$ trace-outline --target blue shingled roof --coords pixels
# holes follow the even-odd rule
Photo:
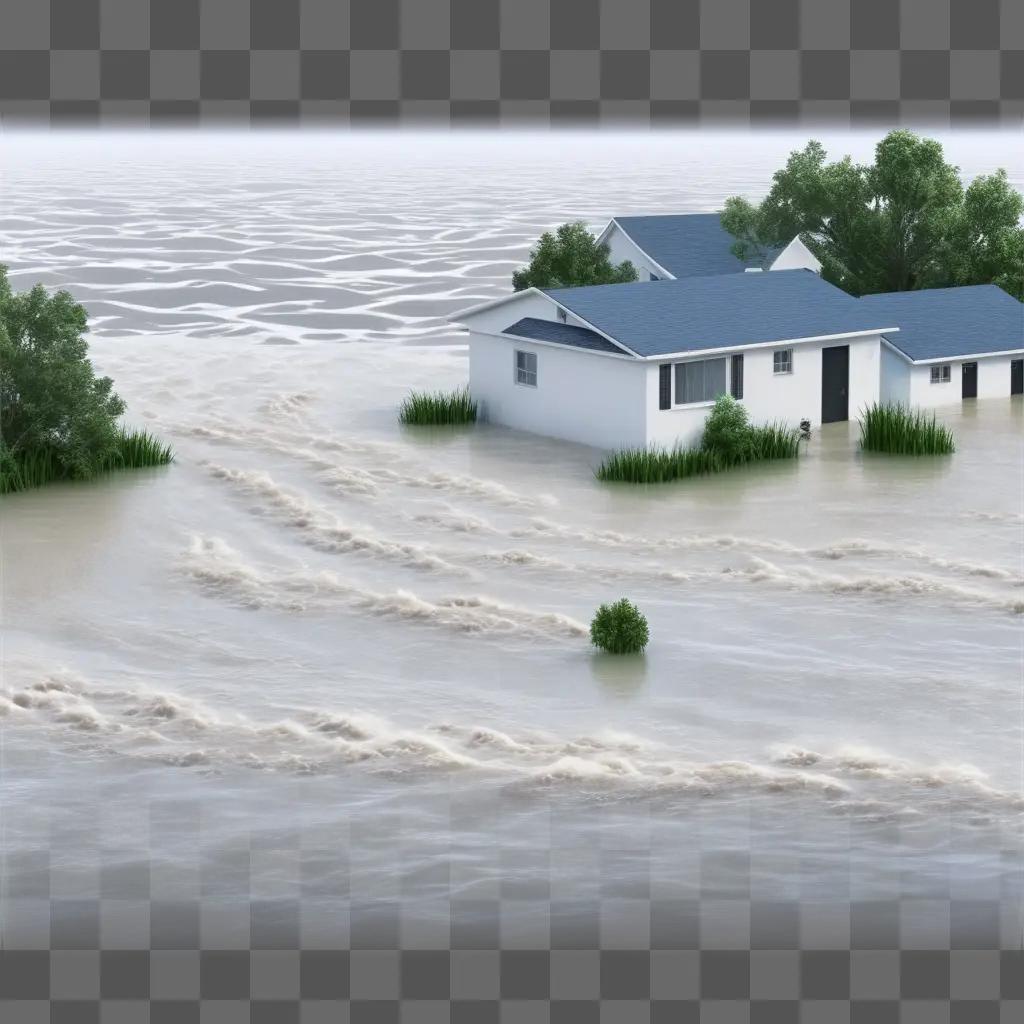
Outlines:
[[[893,318],[871,308],[805,269],[733,274],[668,281],[593,286],[549,290],[545,293],[588,323],[643,357],[876,330],[897,325]]]
[[[593,351],[608,352],[623,355],[623,350],[592,330],[560,322],[528,317],[520,320],[505,329],[503,333],[534,340],[550,342]]]
[[[774,249],[765,257],[740,261],[730,250],[736,239],[721,226],[719,213],[703,213],[642,216],[627,216],[614,218],[621,228],[645,253],[676,278],[696,276],[710,276],[743,271],[745,267],[758,267],[770,265],[782,249]]]
[[[857,301],[877,318],[899,326],[899,332],[887,339],[914,361],[977,355],[990,352],[1024,349],[1024,305],[994,284],[866,295]]]

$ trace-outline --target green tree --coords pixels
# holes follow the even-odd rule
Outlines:
[[[784,168],[775,172],[769,193],[759,205],[737,196],[726,201],[721,224],[736,238],[732,251],[742,259],[800,236],[822,264],[822,276],[854,295],[978,283],[996,283],[1015,296],[1024,299],[1024,230],[1019,223],[1024,210],[1024,197],[1010,185],[1004,170],[977,178],[964,190],[957,167],[946,163],[941,144],[903,129],[891,132],[877,144],[873,164],[855,164],[849,156],[829,164],[824,147],[816,139],[791,154]]]
[[[609,248],[606,244],[599,244],[583,222],[577,221],[560,225],[555,233],[545,232],[531,251],[529,266],[513,273],[513,289],[520,291],[533,287],[542,288],[554,288],[630,282],[638,279],[637,271],[629,260],[614,266],[610,261]]]
[[[83,335],[87,327],[87,312],[63,289],[50,296],[40,284],[25,293],[12,293],[5,268],[0,264],[0,455],[7,462],[34,452],[51,451],[69,476],[89,477],[115,457],[118,443],[118,419],[125,409],[123,401],[114,393],[111,378],[96,376],[87,355],[88,347]]]

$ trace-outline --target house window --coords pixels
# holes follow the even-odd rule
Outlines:
[[[951,364],[944,364],[942,365],[935,365],[930,368],[930,381],[932,384],[951,383]]]
[[[792,373],[793,361],[793,349],[784,349],[773,352],[773,370],[774,374],[787,374]]]
[[[726,358],[719,358],[675,364],[675,405],[714,401],[719,396],[726,393]]]
[[[744,358],[743,354],[736,354],[731,357],[731,373],[730,392],[733,398],[739,400],[743,399],[743,380]]]
[[[516,349],[515,353],[516,383],[524,386],[537,387],[537,354]]]

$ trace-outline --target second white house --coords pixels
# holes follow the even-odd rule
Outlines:
[[[807,269],[760,273],[730,273],[651,282],[548,290],[530,289],[473,307],[451,317],[469,329],[470,387],[484,419],[518,429],[606,448],[650,444],[697,443],[708,411],[717,396],[726,392],[743,401],[754,422],[779,421],[795,426],[805,419],[814,424],[844,420],[880,398],[881,338],[899,335],[895,318],[846,294]]]

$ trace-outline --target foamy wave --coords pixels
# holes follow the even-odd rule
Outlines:
[[[367,532],[361,532],[342,524],[327,510],[310,502],[306,497],[280,487],[269,474],[229,468],[207,463],[207,468],[213,477],[227,482],[240,491],[260,499],[263,503],[256,508],[261,513],[273,515],[276,520],[299,533],[304,543],[318,550],[333,553],[356,553],[369,554],[421,569],[440,570],[463,575],[465,570],[431,553],[422,546],[384,539]]]
[[[581,638],[589,634],[583,623],[560,613],[535,611],[479,595],[461,595],[426,598],[404,589],[388,593],[380,592],[343,580],[331,571],[277,573],[251,565],[221,539],[195,536],[184,561],[185,571],[210,595],[250,608],[270,607],[290,611],[332,608],[341,602],[354,611],[444,627],[457,632],[492,634],[525,639]]]
[[[1024,614],[1024,598],[1004,596],[971,589],[941,579],[916,576],[876,576],[846,577],[818,572],[806,567],[785,568],[751,555],[752,566],[745,568],[727,570],[726,575],[752,582],[768,582],[796,589],[836,594],[863,594],[887,596],[929,596],[1015,614]]]
[[[1012,525],[1024,525],[1024,512],[1016,511],[1001,511],[968,509],[963,513],[964,517],[995,523],[1004,523]]]
[[[291,773],[326,773],[357,769],[414,777],[438,771],[479,772],[523,792],[555,789],[622,799],[702,799],[748,794],[770,799],[817,799],[845,814],[870,820],[963,811],[972,823],[986,816],[1018,815],[1024,808],[1024,795],[993,786],[984,773],[972,765],[917,764],[886,753],[841,745],[825,752],[792,746],[771,748],[763,758],[702,760],[662,742],[611,732],[567,738],[549,734],[515,733],[478,724],[439,723],[408,728],[375,714],[295,707],[269,722],[219,710],[183,696],[138,685],[103,685],[63,671],[39,675],[0,695],[0,702],[17,711],[7,728],[42,728],[81,748],[109,756],[130,756],[175,767],[213,771],[232,766]]]
[[[1018,572],[991,565],[937,556],[917,547],[904,547],[859,539],[841,540],[822,547],[806,548],[786,542],[731,535],[695,535],[655,538],[609,530],[597,531],[570,527],[539,517],[533,517],[528,528],[511,531],[515,537],[550,536],[598,547],[628,548],[662,554],[667,550],[686,551],[733,551],[820,560],[836,560],[852,558],[886,558],[916,562],[956,574],[989,578],[1021,585],[1024,581]]]

